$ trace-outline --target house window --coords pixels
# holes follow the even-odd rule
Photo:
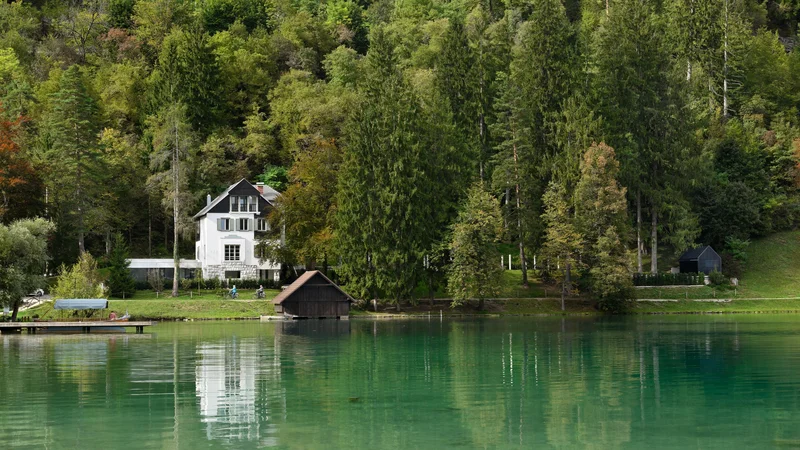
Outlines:
[[[232,225],[232,220],[229,218],[219,218],[221,219],[217,219],[218,231],[232,231],[231,227]]]
[[[240,261],[240,245],[224,245],[224,261]]]
[[[238,212],[238,208],[237,197],[235,196],[231,196],[229,197],[230,205],[230,212]]]
[[[239,231],[252,231],[252,222],[251,224],[252,219],[244,218],[240,218],[239,220],[238,218],[237,229]]]
[[[241,275],[240,271],[225,271],[225,278],[228,279],[240,279]]]
[[[239,212],[247,212],[248,208],[247,209],[248,197],[244,196],[239,196],[238,199],[239,208],[238,209]]]
[[[258,200],[256,196],[252,196],[248,197],[249,201],[248,200],[249,206],[249,212],[257,212],[258,204]]]
[[[267,220],[262,218],[256,220],[256,231],[269,231],[269,224]]]

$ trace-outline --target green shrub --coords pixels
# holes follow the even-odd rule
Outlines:
[[[709,280],[711,285],[717,287],[721,287],[728,286],[730,283],[728,278],[722,272],[714,271],[709,274]]]

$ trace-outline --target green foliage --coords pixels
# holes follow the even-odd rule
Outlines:
[[[708,274],[710,285],[717,287],[726,287],[730,285],[730,281],[728,277],[721,272],[715,270]]]
[[[109,18],[108,18],[110,26],[117,28],[131,28],[133,24],[133,20],[134,6],[136,2],[135,0],[111,0],[108,5],[109,13]]]
[[[53,288],[51,294],[56,299],[88,299],[105,298],[107,290],[104,286],[102,278],[98,270],[97,263],[95,259],[87,252],[83,252],[80,256],[77,263],[69,267],[62,265],[56,284]]]
[[[370,295],[404,297],[426,277],[429,283],[445,272],[450,230],[470,183],[486,179],[503,209],[504,239],[524,251],[541,255],[551,232],[545,214],[560,209],[582,237],[580,278],[588,281],[601,240],[634,249],[632,230],[619,223],[637,223],[640,254],[662,262],[700,241],[722,249],[729,238],[743,241],[800,226],[800,124],[797,112],[800,88],[800,52],[791,50],[797,37],[797,2],[691,0],[583,2],[575,0],[486,1],[224,0],[111,0],[82,2],[18,1],[0,4],[0,116],[20,125],[0,146],[14,156],[0,188],[4,222],[46,214],[55,226],[50,245],[54,264],[74,263],[81,251],[102,252],[113,234],[124,231],[134,256],[189,253],[192,249],[187,217],[202,205],[202,198],[242,178],[255,180],[265,167],[275,167],[275,185],[284,194],[272,219],[286,226],[286,241],[269,251],[280,261],[316,265],[342,257],[360,260],[342,275],[356,278]],[[580,183],[583,152],[597,140],[614,146],[619,167],[614,176],[628,196],[609,211],[598,208]],[[553,195],[543,198],[551,182],[559,183],[558,206]],[[172,151],[178,148],[178,164],[172,172]],[[25,180],[12,190],[4,180]],[[613,223],[617,238],[604,234]],[[177,195],[172,175],[179,174]],[[23,177],[13,168],[29,168]]]
[[[348,129],[349,139],[340,173],[337,218],[337,239],[342,260],[341,271],[345,278],[361,288],[357,295],[362,298],[388,297],[394,303],[411,298],[420,276],[424,254],[432,241],[432,227],[427,223],[433,212],[431,193],[435,181],[426,174],[432,167],[428,163],[431,153],[426,145],[431,142],[425,131],[418,102],[397,68],[397,59],[383,30],[378,28],[373,34],[371,48],[365,62],[369,81],[362,89],[363,100]]]
[[[264,183],[279,192],[285,191],[288,183],[288,172],[286,168],[281,166],[276,166],[268,165],[264,168],[264,172],[256,177],[256,180]]]
[[[111,296],[120,298],[133,296],[135,292],[135,282],[129,270],[129,249],[121,234],[116,234],[114,237],[113,247],[109,259],[109,265],[108,288]]]
[[[503,269],[498,263],[500,256],[495,243],[501,235],[502,218],[497,200],[486,192],[482,184],[477,184],[470,188],[465,205],[454,225],[451,244],[452,261],[448,273],[448,290],[453,298],[452,306],[456,306],[470,299],[478,299],[482,304],[484,300],[498,295]]]
[[[265,0],[208,0],[203,2],[200,14],[205,30],[211,34],[225,30],[238,21],[251,30],[261,27],[269,30],[273,25],[274,7],[272,2]]]
[[[604,143],[594,144],[585,152],[581,167],[581,177],[575,190],[576,200],[579,207],[577,215],[579,228],[585,237],[585,261],[589,268],[589,282],[591,291],[601,309],[613,311],[621,311],[625,309],[628,301],[633,298],[631,260],[626,241],[629,235],[629,224],[626,205],[626,190],[618,183],[619,166],[614,149]]]
[[[571,276],[570,270],[574,270],[585,236],[578,230],[573,211],[567,199],[567,193],[563,185],[556,182],[551,182],[543,198],[545,210],[542,216],[546,225],[545,242],[543,249],[543,256],[547,258],[551,265],[554,261],[564,268],[560,273],[560,279],[562,286],[562,292],[566,297],[572,293]]]
[[[629,307],[629,303],[635,298],[631,276],[632,271],[630,267],[631,257],[613,228],[609,228],[605,233],[598,238],[592,249],[596,260],[589,271],[592,296],[597,300],[599,309],[614,312],[623,312]]]
[[[731,236],[730,236],[725,239],[725,250],[731,254],[733,258],[743,263],[747,262],[747,249],[750,245],[750,240],[744,240]]]
[[[0,224],[0,305],[13,307],[12,320],[16,320],[16,314],[23,297],[37,289],[45,288],[45,280],[42,275],[48,261],[47,246],[47,239],[54,229],[53,224],[42,219],[15,221],[8,225]]]

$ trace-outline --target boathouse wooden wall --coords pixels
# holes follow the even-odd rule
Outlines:
[[[321,275],[317,273],[303,284],[295,289],[286,299],[281,302],[282,309],[284,314],[293,316],[314,318],[323,317],[344,317],[349,315],[350,299]]]

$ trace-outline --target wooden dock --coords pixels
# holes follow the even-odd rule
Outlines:
[[[59,328],[72,329],[79,329],[83,333],[90,333],[92,329],[127,328],[135,328],[137,334],[143,333],[144,327],[156,325],[156,321],[93,321],[89,322],[0,322],[0,332],[7,331],[20,331],[25,328],[29,334],[35,334],[37,329],[49,329],[55,331]]]

